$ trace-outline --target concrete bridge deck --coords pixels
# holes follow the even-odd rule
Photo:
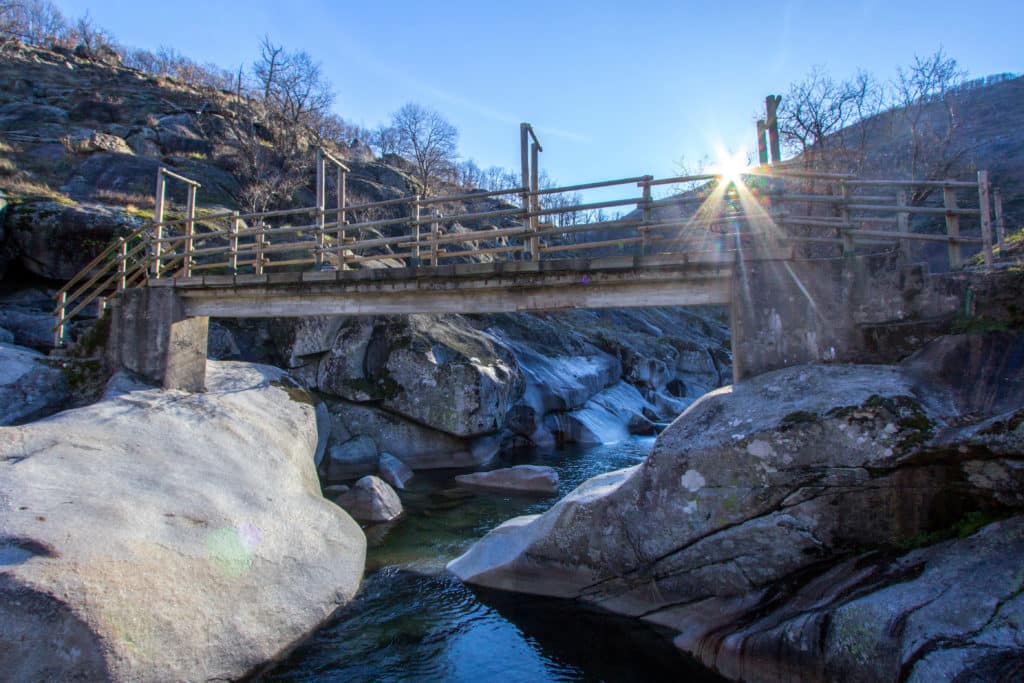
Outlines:
[[[586,308],[622,308],[652,306],[693,306],[730,304],[734,256],[693,259],[684,254],[457,264],[430,266],[209,276],[151,280],[148,287],[172,289],[180,299],[185,317],[295,317],[319,315],[375,315],[421,313],[489,313]]]

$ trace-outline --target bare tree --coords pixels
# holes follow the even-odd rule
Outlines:
[[[389,136],[393,136],[397,142],[396,146],[397,152],[414,164],[416,176],[426,192],[432,191],[441,179],[450,175],[457,158],[457,150],[458,130],[437,112],[414,103],[407,103],[392,116]]]
[[[915,56],[914,61],[907,69],[899,68],[894,83],[897,118],[903,121],[909,129],[910,174],[912,178],[933,179],[943,177],[953,172],[966,153],[966,149],[955,147],[955,133],[959,126],[953,90],[964,80],[966,73],[941,47],[929,57]]]
[[[282,46],[273,44],[266,35],[260,44],[260,55],[252,66],[258,91],[262,93],[263,103],[288,124],[307,126],[319,132],[319,124],[329,113],[334,97],[330,84],[323,75],[321,65],[304,51],[288,52]]]

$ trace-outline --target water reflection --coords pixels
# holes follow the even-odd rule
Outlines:
[[[636,622],[586,610],[571,602],[471,589],[444,571],[444,565],[493,527],[516,515],[541,513],[557,500],[468,490],[454,486],[452,471],[418,472],[402,498],[406,513],[397,523],[368,528],[367,575],[356,598],[337,617],[266,678],[277,681],[528,681],[695,681],[714,680],[686,661],[654,630]],[[580,447],[507,459],[499,466],[529,462],[557,467],[560,477],[560,497],[594,474],[638,464],[653,445],[652,438],[638,438],[613,446]]]

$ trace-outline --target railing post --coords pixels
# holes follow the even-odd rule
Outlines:
[[[420,203],[421,199],[421,195],[416,195],[414,203],[414,213],[413,230],[414,244],[412,254],[412,265],[417,268],[421,262],[420,238],[421,226],[420,222],[422,213]]]
[[[430,265],[435,267],[439,265],[438,244],[438,238],[440,234],[440,224],[437,220],[442,216],[438,210],[434,209],[432,212],[433,221],[431,227]]]
[[[848,185],[844,181],[840,181],[840,190],[842,198],[842,202],[840,206],[840,215],[843,226],[841,229],[843,242],[842,246],[844,255],[853,255],[855,252],[855,243],[851,233],[849,204],[850,202],[850,193]]]
[[[649,231],[645,226],[651,222],[652,214],[651,204],[652,200],[652,189],[650,184],[654,176],[648,175],[638,184],[642,189],[642,222],[644,226],[640,227],[639,230],[641,240],[640,245],[640,256],[646,256],[648,249]]]
[[[336,191],[338,215],[337,216],[337,244],[342,248],[346,238],[344,227],[347,223],[345,212],[347,185],[347,173],[339,167],[336,183]],[[344,252],[340,247],[337,256],[339,261],[339,269],[343,270],[347,268],[344,258]]]
[[[163,225],[165,205],[165,182],[163,167],[158,169],[155,193],[154,218],[155,226],[152,254],[153,261],[152,266],[152,274],[155,279],[160,277]]]
[[[257,232],[255,242],[255,256],[254,271],[257,276],[263,274],[264,260],[264,223],[261,219],[258,219],[257,228]]]
[[[540,199],[537,193],[539,189],[539,146],[535,140],[531,144],[531,162],[530,189],[533,194],[531,196],[531,212],[535,213],[540,210]],[[539,216],[534,215],[530,217],[531,245],[530,251],[534,259],[540,260],[539,238],[537,235],[539,227]]]
[[[962,249],[959,241],[960,233],[960,222],[959,215],[955,213],[958,207],[957,191],[955,187],[943,187],[943,204],[947,212],[945,216],[946,230],[947,235],[950,239],[948,247],[948,256],[951,269],[961,268],[962,263]]]
[[[529,213],[532,204],[529,192],[530,184],[529,127],[529,123],[521,123],[520,130],[521,156],[521,179],[524,192],[521,196],[525,227],[530,227]],[[523,260],[532,260],[533,254],[531,250],[533,243],[529,235],[523,241]]]
[[[64,343],[66,321],[65,316],[67,301],[67,292],[65,291],[59,295],[59,302],[56,311],[58,325],[55,331],[54,344],[54,348],[60,348]]]
[[[987,170],[978,171],[979,201],[981,213],[981,224],[985,265],[990,268],[993,264],[993,243],[991,213],[989,176]]]
[[[897,210],[897,225],[898,231],[901,235],[905,235],[909,233],[909,212],[902,210]],[[905,260],[909,262],[911,254],[910,251],[910,241],[902,238],[899,242],[901,252]],[[908,203],[908,195],[906,189],[900,189],[897,193],[897,206],[901,208],[907,207]]]
[[[239,233],[241,226],[240,212],[236,210],[232,212],[231,222],[229,232],[231,244],[229,253],[230,265],[233,274],[237,274],[238,266]]]
[[[191,277],[192,265],[192,253],[194,245],[194,225],[196,209],[196,199],[197,187],[189,184],[188,188],[186,210],[185,235],[183,265],[183,273],[186,278]]]
[[[117,289],[119,291],[123,291],[126,287],[127,259],[127,240],[123,237],[119,237],[119,250]]]
[[[1002,194],[999,188],[993,189],[994,211],[996,228],[996,235],[1001,256],[1005,247],[1006,234],[1005,233],[1005,221],[1003,213]]]
[[[322,148],[317,148],[316,155],[316,241],[317,247],[315,255],[315,263],[320,264],[323,262],[323,250],[325,246],[325,237],[324,233],[325,223],[325,208],[326,180],[325,178],[326,162]]]

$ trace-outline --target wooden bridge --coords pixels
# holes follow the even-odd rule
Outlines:
[[[55,342],[62,346],[68,321],[95,302],[115,301],[114,344],[119,363],[170,386],[199,390],[204,378],[207,317],[271,317],[337,314],[476,313],[561,309],[713,304],[733,306],[735,347],[737,308],[751,295],[753,263],[785,263],[888,252],[910,259],[936,256],[925,247],[939,242],[952,269],[965,263],[965,250],[982,251],[985,263],[992,263],[993,237],[1003,239],[999,195],[992,196],[985,171],[975,180],[914,181],[861,179],[849,175],[810,173],[778,166],[759,167],[731,176],[719,173],[657,179],[641,176],[552,188],[538,186],[540,142],[528,124],[521,125],[522,186],[436,197],[413,196],[365,204],[347,201],[347,166],[324,151],[317,151],[315,206],[244,214],[237,211],[202,211],[197,204],[199,183],[163,168],[158,173],[153,222],[111,244],[57,293]],[[579,201],[579,191],[620,188],[627,197],[591,203]],[[168,182],[184,185],[184,206],[175,214],[168,203]],[[592,220],[594,211],[627,211],[610,220]],[[790,267],[799,289],[807,289]]]

